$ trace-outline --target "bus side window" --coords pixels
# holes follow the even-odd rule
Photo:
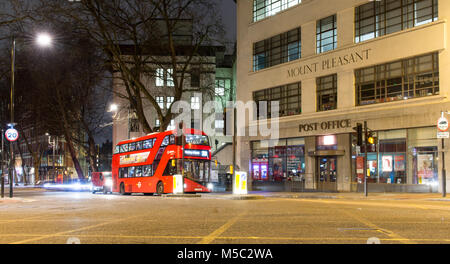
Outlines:
[[[124,144],[120,146],[120,151],[121,153],[128,152],[128,144]]]
[[[129,143],[129,151],[135,151],[136,149],[136,145],[133,141],[133,143]]]
[[[136,166],[135,172],[135,176],[138,177],[142,177],[142,166]]]
[[[129,167],[128,170],[128,177],[131,178],[135,177],[135,167]]]
[[[172,160],[169,160],[167,165],[164,171],[163,176],[168,176],[175,175],[177,173],[177,169],[175,160],[171,159]]]
[[[119,177],[122,178],[127,178],[128,174],[127,176],[128,172],[128,168],[127,167],[123,167],[119,169]]]
[[[152,148],[152,139],[148,139],[150,140],[145,140],[143,143],[143,148],[146,149]]]
[[[162,142],[161,147],[168,146],[169,144],[169,136],[165,136]]]
[[[152,169],[152,165],[147,165],[143,166],[143,176],[145,177],[149,177],[153,176]]]
[[[118,145],[116,145],[114,151],[113,155],[114,154],[116,154],[120,153],[120,146]]]
[[[138,141],[140,142],[136,142],[136,150],[141,150],[142,148],[142,141]]]

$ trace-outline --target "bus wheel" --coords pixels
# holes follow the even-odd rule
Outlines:
[[[164,186],[163,182],[159,181],[161,182],[158,182],[156,189],[157,195],[160,195],[164,193]]]

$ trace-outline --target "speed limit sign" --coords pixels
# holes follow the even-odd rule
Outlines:
[[[11,142],[16,141],[18,139],[19,135],[18,131],[16,129],[12,128],[11,128],[7,130],[6,129],[5,135],[6,139]]]

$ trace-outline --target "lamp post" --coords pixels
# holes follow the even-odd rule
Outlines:
[[[14,127],[14,103],[15,81],[15,64],[16,42],[16,37],[14,36],[12,37],[11,52],[11,76],[10,99],[10,124]],[[12,198],[13,196],[13,181],[15,173],[14,160],[14,151],[12,142],[10,142],[10,157],[9,180],[10,186],[9,193],[9,197]],[[45,33],[39,33],[36,38],[36,43],[41,47],[47,47],[51,45],[52,39],[49,34]]]
[[[1,198],[4,198],[4,130],[2,127],[1,134],[2,139],[1,146],[1,151],[2,155],[1,164],[1,180],[0,178],[1,184]]]

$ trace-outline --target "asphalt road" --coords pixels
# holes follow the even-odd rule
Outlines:
[[[0,199],[0,244],[56,244],[75,243],[90,244],[94,243],[111,244],[217,244],[297,244],[301,243],[366,244],[369,240],[385,244],[389,243],[402,244],[450,243],[450,202],[445,201],[375,199],[335,199],[266,197],[262,199],[242,200],[230,199],[230,195],[210,195],[199,197],[166,197],[135,195],[131,196],[93,194],[86,192],[61,192],[33,190],[15,191],[15,198]]]

